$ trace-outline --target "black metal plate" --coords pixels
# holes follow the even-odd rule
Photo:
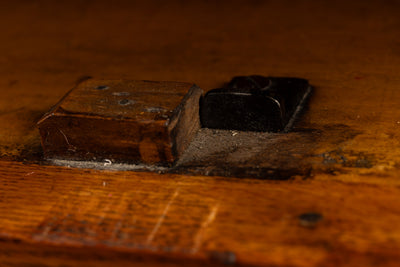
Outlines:
[[[276,132],[290,130],[297,116],[304,105],[306,99],[312,90],[307,80],[298,78],[289,78],[265,77],[257,75],[252,76],[238,76],[233,78],[225,88],[214,89],[208,92],[203,98],[200,111],[202,126],[206,128],[247,131]]]

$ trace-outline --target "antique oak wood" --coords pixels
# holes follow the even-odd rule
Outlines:
[[[139,5],[131,2],[73,1],[53,3],[45,1],[3,3],[0,10],[1,48],[0,63],[0,154],[0,266],[107,266],[114,265],[173,266],[184,264],[190,266],[231,264],[261,266],[397,266],[400,259],[400,149],[400,77],[400,37],[399,3],[395,1],[285,1],[236,1],[208,2],[154,1]],[[196,82],[204,91],[219,87],[233,76],[251,74],[304,77],[315,87],[309,106],[295,127],[299,135],[311,134],[309,140],[292,150],[287,147],[287,165],[302,162],[305,154],[310,165],[310,174],[280,181],[125,171],[111,171],[54,166],[44,160],[36,123],[69,89],[87,76],[104,79],[163,80]],[[321,215],[320,220],[313,220],[311,214]],[[278,145],[272,153],[281,151]]]

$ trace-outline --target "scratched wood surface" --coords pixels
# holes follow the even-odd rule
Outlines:
[[[111,4],[100,1],[63,1],[56,3],[45,1],[3,3],[0,9],[0,89],[0,155],[0,266],[100,266],[137,264],[174,266],[179,265],[229,264],[263,266],[397,266],[400,259],[400,148],[400,77],[400,37],[399,3],[395,1],[285,1],[218,2],[178,1],[138,3],[115,1]],[[306,142],[303,147],[313,164],[308,177],[295,177],[287,181],[275,181],[121,171],[106,171],[53,166],[43,161],[39,135],[35,125],[39,118],[82,78],[89,76],[104,79],[165,80],[194,82],[206,91],[219,86],[233,76],[250,74],[305,77],[317,88],[297,128],[322,134],[311,147]],[[318,213],[324,217],[314,224],[302,222],[298,216],[305,213]],[[299,154],[287,149],[293,162]]]

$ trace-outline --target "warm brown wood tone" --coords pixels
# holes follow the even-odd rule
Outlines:
[[[90,79],[80,84],[70,92],[38,122],[44,153],[47,158],[54,159],[85,160],[120,162],[158,164],[163,165],[174,162],[185,150],[200,127],[199,111],[199,103],[202,91],[198,86],[189,83],[146,81],[106,80],[96,80]]]
[[[3,4],[0,10],[1,53],[0,58],[0,154],[0,266],[72,266],[76,265],[99,266],[135,264],[177,264],[200,265],[207,262],[263,266],[396,266],[400,260],[400,89],[400,19],[400,4],[395,1],[285,1],[207,2],[158,1],[140,5],[130,2],[110,1],[27,2]],[[168,80],[196,82],[204,90],[216,88],[233,76],[252,74],[305,77],[316,87],[308,109],[296,127],[298,134],[304,136],[312,132],[310,139],[291,150],[286,146],[288,164],[302,163],[304,158],[295,151],[307,151],[310,175],[277,182],[260,180],[117,171],[105,171],[51,166],[44,161],[36,122],[79,80],[86,75],[101,79]],[[312,227],[298,219],[299,214],[320,213],[324,218]]]

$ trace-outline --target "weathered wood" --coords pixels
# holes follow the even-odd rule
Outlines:
[[[185,150],[200,127],[199,111],[199,102],[203,91],[194,84],[174,82],[138,81],[116,80],[94,80],[90,79],[81,83],[69,93],[38,122],[44,153],[47,158],[58,159],[102,161],[136,163],[143,163],[165,165],[174,162]]]
[[[11,238],[38,245],[53,245],[71,247],[82,246],[143,255],[143,260],[151,260],[154,251],[167,262],[175,259],[234,263],[239,264],[298,266],[336,266],[350,263],[354,265],[361,261],[363,266],[376,266],[375,261],[393,263],[400,260],[397,223],[400,219],[400,188],[393,182],[387,185],[378,185],[379,179],[368,183],[359,183],[351,179],[343,182],[328,176],[310,180],[298,180],[275,182],[258,180],[193,176],[169,176],[152,173],[128,172],[109,172],[61,167],[29,165],[25,166],[19,163],[0,161],[0,215],[0,231],[2,238]],[[321,213],[324,218],[312,228],[304,227],[298,216],[311,212]],[[88,256],[94,252],[89,249]]]
[[[394,1],[331,1],[283,0],[279,1],[218,2],[196,1],[143,2],[140,6],[131,2],[86,1],[50,2],[7,2],[0,9],[0,26],[2,37],[0,63],[0,155],[0,265],[89,266],[138,264],[173,265],[188,260],[195,266],[207,261],[262,266],[398,266],[400,255],[399,207],[400,147],[400,48],[396,36],[400,36],[399,3]],[[304,158],[295,152],[308,150],[307,159],[315,170],[305,179],[298,177],[285,181],[272,181],[132,172],[104,171],[50,166],[44,160],[35,123],[51,108],[80,77],[89,75],[97,78],[195,81],[205,90],[219,87],[233,76],[250,74],[305,77],[316,87],[308,108],[301,118],[293,135],[308,136],[305,143],[293,148],[276,146],[274,151],[287,155],[288,165],[304,162]],[[298,216],[306,213],[319,213],[324,217],[312,228],[303,226]]]

